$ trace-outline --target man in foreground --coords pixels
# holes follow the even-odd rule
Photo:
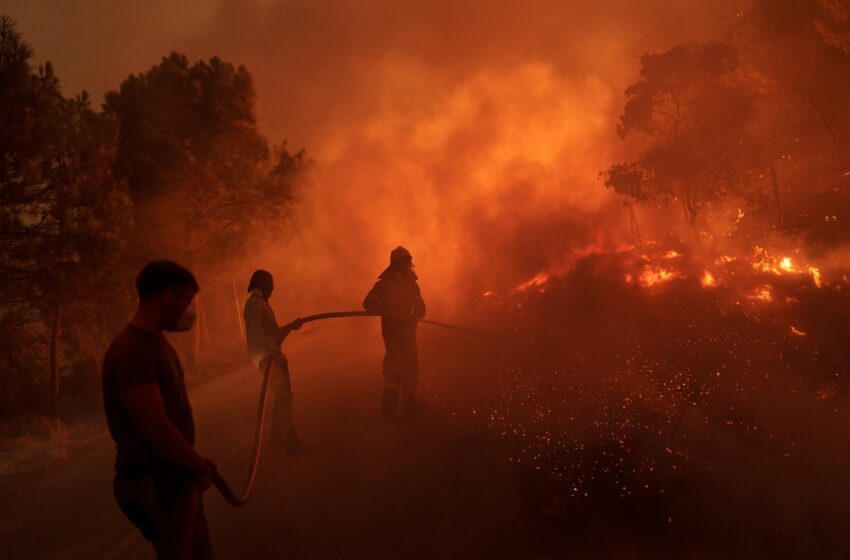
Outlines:
[[[214,464],[194,451],[195,429],[181,365],[177,353],[162,333],[191,330],[196,316],[193,300],[199,288],[192,273],[178,264],[168,261],[155,261],[146,265],[137,277],[138,307],[131,321],[111,344],[103,360],[102,379],[104,404],[109,431],[117,449],[113,490],[120,509],[153,545],[158,559],[185,558],[206,559],[212,557],[209,535],[200,494],[210,486],[210,471]]]
[[[314,452],[316,448],[303,442],[297,435],[293,418],[293,395],[287,358],[281,351],[281,344],[289,333],[300,328],[303,324],[298,319],[287,325],[279,326],[273,310],[268,302],[274,290],[273,276],[266,270],[258,270],[253,273],[249,282],[248,291],[251,295],[246,302],[243,315],[245,323],[248,352],[255,365],[263,372],[270,367],[270,384],[274,397],[274,403],[272,411],[270,444],[271,448],[283,448],[288,455],[301,455]]]
[[[417,281],[411,254],[404,247],[398,247],[391,252],[389,267],[382,272],[378,281],[367,295],[363,303],[364,310],[381,315],[382,333],[386,350],[383,366],[384,381],[381,410],[382,416],[387,422],[398,422],[399,402],[401,396],[401,414],[408,414],[421,409],[424,405],[416,397],[419,372],[416,335],[418,320],[425,316],[425,306]]]

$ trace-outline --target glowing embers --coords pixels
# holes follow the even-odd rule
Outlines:
[[[656,253],[655,255],[642,254],[633,265],[637,269],[624,275],[624,282],[629,286],[637,285],[643,288],[653,288],[667,283],[676,279],[682,279],[686,277],[682,269],[684,265],[682,253],[676,250],[670,250],[660,254]]]
[[[816,287],[821,288],[823,284],[821,275],[820,271],[817,267],[809,266],[808,271],[811,276]]]
[[[620,369],[603,371],[601,377],[587,375],[583,368],[506,368],[495,373],[497,385],[491,399],[481,407],[488,411],[488,426],[513,443],[513,450],[507,460],[559,481],[561,506],[567,507],[572,500],[594,498],[598,495],[616,496],[622,499],[662,495],[664,479],[655,475],[659,472],[668,473],[670,461],[678,461],[680,456],[659,458],[644,452],[646,442],[664,438],[666,425],[675,412],[667,410],[669,403],[647,388],[646,382],[639,374]]]
[[[807,261],[799,249],[784,256],[778,252],[774,253],[758,245],[751,254],[710,256],[701,251],[693,255],[686,249],[665,247],[655,242],[646,244],[640,252],[634,248],[620,252],[606,255],[592,253],[597,260],[584,268],[598,278],[605,280],[604,265],[594,268],[599,263],[609,263],[615,258],[619,258],[622,283],[630,288],[644,290],[655,296],[670,290],[687,290],[694,286],[700,289],[716,291],[717,297],[727,297],[735,301],[752,301],[756,306],[764,302],[794,303],[794,292],[812,287],[822,288],[831,286],[818,267]],[[503,298],[519,298],[520,303],[529,296],[546,294],[574,269],[573,261],[566,260],[562,263],[554,263],[526,279],[505,293]],[[488,292],[483,295],[489,301],[494,301],[494,292]]]
[[[822,279],[820,271],[817,267],[811,266],[796,266],[794,261],[791,257],[785,256],[781,258],[771,256],[765,247],[755,246],[751,264],[753,269],[761,272],[770,273],[780,276],[787,273],[800,274],[809,274],[816,287],[820,288],[822,285]]]
[[[662,284],[679,277],[679,274],[665,268],[649,265],[645,266],[638,279],[640,285],[647,288]]]
[[[802,406],[817,406],[819,410],[846,409],[846,346],[842,338],[839,358],[833,326],[843,324],[850,295],[850,275],[822,267],[824,279],[803,252],[776,252],[775,271],[764,272],[753,266],[752,251],[714,253],[654,244],[614,256],[593,257],[563,276],[551,273],[542,295],[533,288],[512,298],[527,303],[509,324],[516,324],[514,350],[488,372],[488,393],[476,409],[490,428],[505,438],[506,460],[548,484],[559,510],[571,516],[588,505],[604,512],[616,497],[637,511],[657,511],[665,518],[688,499],[691,485],[669,484],[687,479],[696,484],[725,472],[736,473],[756,446],[785,461],[796,445],[780,413],[787,398],[791,422]],[[594,299],[577,319],[565,318],[562,310],[572,304],[583,311],[584,294],[590,290]],[[511,282],[510,287],[531,279],[536,270]],[[595,302],[606,302],[600,314]]]
[[[767,285],[756,289],[755,292],[747,296],[750,300],[758,301],[771,302],[774,300],[773,292],[771,286]]]
[[[835,387],[827,387],[816,392],[816,398],[819,400],[827,400],[831,399],[836,395],[836,391]]]
[[[765,247],[755,246],[751,265],[755,270],[780,275],[784,272],[798,272],[791,258],[786,256],[781,258],[771,256]]]
[[[520,293],[535,289],[539,292],[546,291],[544,286],[550,279],[550,275],[545,272],[540,272],[529,280],[519,285],[513,289],[513,293]]]

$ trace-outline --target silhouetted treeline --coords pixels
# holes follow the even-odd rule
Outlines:
[[[617,129],[621,139],[636,137],[641,151],[636,159],[611,166],[603,175],[606,185],[624,196],[626,203],[675,203],[693,234],[705,230],[707,224],[741,208],[746,216],[738,215],[735,229],[751,240],[770,232],[802,235],[812,249],[828,250],[846,241],[850,216],[850,124],[850,3],[846,0],[755,0],[750,10],[739,15],[721,42],[680,44],[663,53],[649,53],[642,56],[639,80],[626,90],[627,100]]]
[[[116,91],[109,92],[101,109],[94,109],[87,93],[65,98],[51,64],[32,68],[33,52],[9,17],[0,17],[0,373],[0,416],[27,413],[58,413],[60,394],[97,395],[100,355],[108,339],[125,323],[134,301],[132,278],[143,262],[155,258],[174,258],[195,270],[204,283],[230,281],[227,271],[244,249],[274,233],[292,209],[299,180],[308,164],[304,152],[290,153],[285,146],[273,147],[258,130],[255,109],[256,92],[249,71],[217,59],[193,63],[175,52],[142,74],[129,76]]]

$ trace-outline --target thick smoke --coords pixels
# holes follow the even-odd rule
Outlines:
[[[51,24],[28,35],[43,59],[53,59],[70,90],[91,87],[96,96],[174,48],[194,59],[216,56],[248,67],[256,80],[260,126],[273,140],[309,152],[314,164],[296,212],[281,240],[258,240],[233,278],[246,279],[252,268],[265,267],[277,275],[276,303],[284,320],[312,312],[356,308],[397,243],[413,251],[431,318],[464,323],[471,308],[499,314],[488,326],[512,337],[479,347],[423,330],[423,379],[455,397],[453,413],[476,401],[489,405],[491,427],[524,435],[523,449],[565,480],[586,470],[585,458],[630,459],[613,469],[602,459],[594,496],[609,487],[654,495],[628,514],[668,522],[668,510],[686,513],[685,527],[705,527],[720,517],[739,527],[733,535],[745,543],[750,531],[784,531],[789,540],[812,511],[810,539],[818,535],[816,512],[837,519],[841,492],[827,488],[849,460],[837,452],[846,438],[833,437],[826,445],[808,444],[843,420],[832,404],[836,381],[818,375],[846,369],[844,284],[823,296],[819,271],[791,246],[743,257],[691,261],[665,245],[630,252],[629,212],[598,180],[599,172],[633,154],[614,134],[626,87],[635,80],[640,53],[718,37],[748,1],[600,0],[596,2],[452,2],[200,1],[178,13],[158,1],[121,12],[98,12],[95,2],[78,2],[73,9],[55,1],[33,7],[17,4],[21,26],[28,34],[34,20]],[[379,372],[380,339],[376,326],[348,323],[311,344],[325,352],[333,339],[345,355],[363,353]],[[293,339],[288,350],[296,365],[315,358]],[[668,210],[647,209],[641,214],[646,230],[651,219],[671,220]],[[539,272],[560,273],[564,278],[536,291]],[[715,489],[731,493],[732,512],[721,511]],[[613,505],[602,500],[598,515],[606,521]],[[733,208],[722,228],[741,218]],[[576,485],[569,494],[584,497],[585,488]],[[451,400],[440,394],[438,408]]]
[[[606,1],[573,3],[541,1],[518,5],[506,2],[347,2],[194,1],[177,8],[165,3],[103,8],[96,2],[12,4],[12,10],[44,59],[53,60],[71,91],[87,86],[96,97],[115,86],[131,71],[141,71],[173,48],[195,58],[219,57],[248,67],[256,79],[260,124],[272,139],[309,151],[316,165],[291,234],[256,255],[246,255],[245,269],[264,265],[283,276],[300,309],[322,304],[354,305],[397,243],[413,250],[426,290],[445,316],[471,292],[509,289],[554,263],[567,265],[572,253],[610,248],[628,241],[628,213],[597,179],[621,148],[613,133],[626,86],[634,79],[639,53],[684,41],[716,37],[745,2]]]
[[[740,3],[690,6],[672,2],[633,3],[617,1],[569,6],[558,2],[536,2],[519,9],[508,3],[432,3],[388,2],[367,6],[353,2],[223,3],[207,32],[192,39],[187,50],[196,57],[217,54],[247,64],[255,74],[260,95],[260,120],[274,138],[288,137],[292,147],[305,147],[316,160],[315,178],[306,190],[292,238],[273,245],[266,255],[306,298],[311,285],[334,302],[358,302],[361,289],[383,268],[390,248],[401,243],[413,250],[427,292],[445,317],[471,293],[509,289],[546,267],[596,248],[606,250],[628,239],[628,216],[619,201],[604,189],[596,178],[621,148],[613,133],[625,86],[633,79],[638,53],[682,40],[717,35]]]

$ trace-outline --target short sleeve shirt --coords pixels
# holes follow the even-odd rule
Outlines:
[[[177,353],[164,336],[133,325],[128,325],[109,347],[103,360],[102,381],[104,404],[108,427],[117,449],[115,468],[119,471],[155,469],[167,465],[167,461],[151,448],[141,436],[130,415],[118,396],[118,391],[122,388],[156,383],[162,396],[166,415],[190,444],[194,444],[195,432],[193,417],[186,390],[183,371]]]

